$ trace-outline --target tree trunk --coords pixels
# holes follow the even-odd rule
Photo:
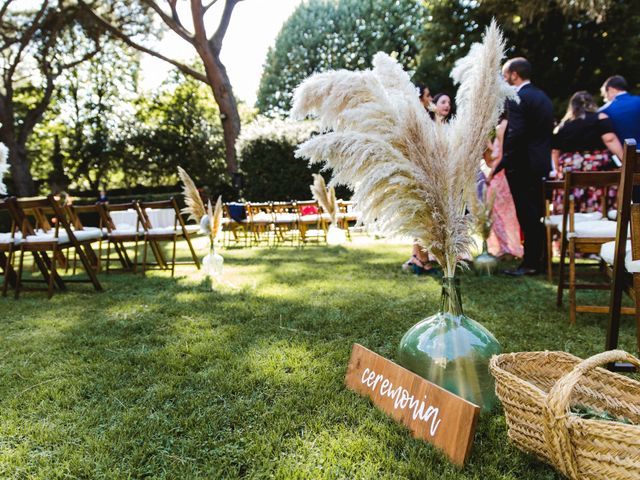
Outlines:
[[[28,160],[26,146],[22,145],[18,145],[14,142],[9,142],[13,144],[8,144],[10,169],[14,185],[16,190],[16,194],[21,197],[28,197],[37,195],[36,188],[30,169],[30,163]]]
[[[212,52],[208,48],[204,48],[200,53],[214,98],[219,107],[225,146],[225,154],[228,173],[232,176],[237,173],[238,169],[235,147],[235,144],[240,132],[241,125],[236,100],[233,94],[231,84],[226,69],[220,60],[218,55]]]

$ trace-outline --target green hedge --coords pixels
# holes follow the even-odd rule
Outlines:
[[[238,141],[239,164],[243,177],[242,197],[249,201],[286,201],[311,199],[310,186],[313,182],[312,174],[320,171],[321,165],[310,166],[306,160],[295,157],[295,151],[298,145],[308,139],[318,129],[314,122],[299,122],[261,117],[245,127]],[[337,191],[338,196],[345,199],[350,197],[350,191],[340,187]],[[325,178],[329,179],[330,175],[326,173]]]

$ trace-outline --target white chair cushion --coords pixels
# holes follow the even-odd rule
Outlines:
[[[102,238],[102,233],[100,229],[87,227],[82,230],[78,230],[73,232],[74,235],[78,241],[82,241],[98,239]]]
[[[270,214],[262,212],[252,215],[251,221],[254,223],[271,223],[273,220],[273,216]]]
[[[607,214],[607,216],[609,219],[610,220],[616,221],[617,219],[617,210],[610,210]]]
[[[174,228],[173,226],[170,227],[152,228],[147,231],[148,236],[149,235],[162,235],[181,234],[183,233],[181,227]]]
[[[13,237],[11,233],[0,233],[0,244],[8,244],[12,243],[16,245],[20,244],[22,240],[22,236],[21,232],[15,232]]]
[[[184,226],[189,234],[194,234],[199,232],[200,230],[200,225],[188,224]],[[181,230],[181,228],[178,224],[178,230]]]
[[[119,227],[111,231],[110,236],[113,237],[121,237],[134,235],[136,234],[135,227],[133,227],[128,225],[124,228]],[[141,226],[137,231],[138,235],[145,233]]]
[[[33,235],[29,235],[23,240],[27,243],[36,243],[40,242],[57,243],[63,244],[69,241],[68,235],[64,231],[60,231],[56,239],[55,234],[52,230],[51,233],[43,233],[40,231]]]
[[[574,214],[574,219],[575,223],[586,221],[596,221],[602,219],[602,214],[599,212],[591,212],[587,213],[578,213]],[[545,225],[547,225],[561,228],[563,217],[562,213],[557,215],[551,215],[545,218]]]
[[[640,273],[640,260],[633,261],[632,257],[631,246],[631,241],[627,239],[627,243],[625,251],[625,266],[626,270],[630,273]],[[609,265],[613,265],[614,260],[615,248],[615,241],[611,241],[606,243],[602,245],[600,253],[600,257]]]
[[[276,213],[275,216],[275,221],[278,223],[293,223],[297,221],[297,215],[292,213]]]
[[[574,232],[567,232],[567,238],[615,238],[617,223],[607,220],[601,220],[599,221],[591,221],[579,222],[574,225]]]
[[[300,221],[304,223],[315,223],[319,221],[320,216],[316,214],[312,214],[310,215],[303,215],[300,217]]]

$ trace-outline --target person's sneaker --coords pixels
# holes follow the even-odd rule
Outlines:
[[[502,271],[506,275],[516,277],[536,275],[542,272],[541,271],[533,268],[525,267],[521,266],[515,269],[506,269]]]

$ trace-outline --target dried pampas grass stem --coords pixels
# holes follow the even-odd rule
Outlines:
[[[178,167],[179,176],[183,184],[183,192],[185,199],[186,207],[180,211],[188,215],[190,219],[198,222],[207,214],[203,201],[195,184],[191,178],[182,167]]]
[[[457,114],[448,124],[431,120],[418,98],[418,94],[408,75],[394,59],[383,53],[376,54],[373,60],[373,69],[359,72],[339,71],[320,73],[311,76],[295,90],[292,116],[300,118],[316,114],[323,132],[302,144],[296,153],[314,162],[324,162],[335,173],[330,185],[345,184],[354,190],[354,199],[366,223],[377,223],[382,231],[417,238],[435,257],[447,276],[454,276],[458,259],[468,256],[471,244],[470,221],[465,214],[465,201],[470,191],[474,190],[481,157],[491,130],[496,124],[507,97],[515,97],[515,93],[499,75],[505,42],[496,24],[492,22],[485,32],[483,42],[473,45],[468,55],[456,63],[451,77],[460,85],[456,98]]]
[[[310,188],[313,196],[325,212],[328,213],[331,219],[331,224],[335,224],[336,218],[338,211],[337,201],[334,187],[332,186],[328,188],[322,175],[318,174],[313,174],[314,182]]]

